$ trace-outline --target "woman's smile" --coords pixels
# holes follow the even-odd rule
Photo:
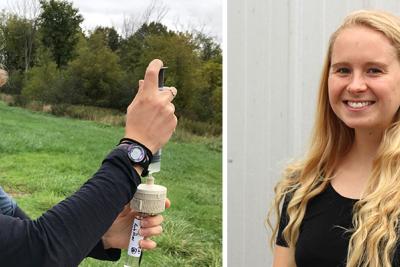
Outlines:
[[[346,100],[342,102],[352,111],[356,111],[365,110],[372,106],[375,102],[376,101],[359,101],[361,100],[356,101],[350,100]]]

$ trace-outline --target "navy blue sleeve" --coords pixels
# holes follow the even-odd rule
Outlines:
[[[117,148],[109,154],[98,171],[75,193],[49,210],[36,220],[22,219],[4,215],[0,215],[0,261],[2,266],[72,266],[76,266],[95,248],[102,236],[132,197],[140,183],[140,178],[133,168],[125,152]]]
[[[90,257],[101,260],[114,261],[116,261],[120,259],[121,251],[120,249],[116,249],[112,248],[108,249],[105,249],[102,240],[99,240],[95,247],[91,250],[87,256],[88,257]],[[13,217],[16,217],[22,219],[30,219],[28,215],[18,206],[16,206],[14,210],[14,214]]]
[[[20,208],[19,206],[15,206],[17,207],[15,208],[13,217],[16,217],[22,219],[30,219],[28,215],[21,209]]]
[[[87,256],[88,257],[90,257],[101,260],[114,261],[116,261],[120,259],[121,254],[121,250],[112,248],[106,250],[105,248],[104,250],[103,242],[100,240]]]
[[[116,261],[120,259],[121,251],[120,249],[113,249],[115,248],[105,249],[102,240],[99,240],[95,247],[91,250],[87,256],[88,257],[90,257],[101,260],[114,261]],[[16,204],[14,211],[13,217],[16,217],[22,219],[30,219],[28,215],[18,206]]]

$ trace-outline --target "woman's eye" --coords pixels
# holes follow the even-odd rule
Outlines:
[[[345,67],[341,68],[338,68],[336,71],[336,73],[343,74],[349,74],[351,72],[349,68],[343,68]]]
[[[379,69],[377,68],[376,68],[369,68],[367,71],[367,73],[372,74],[378,74],[383,72]]]

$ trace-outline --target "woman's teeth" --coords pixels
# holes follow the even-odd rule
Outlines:
[[[372,104],[372,102],[370,101],[359,102],[347,101],[347,103],[350,107],[355,108],[361,108]]]

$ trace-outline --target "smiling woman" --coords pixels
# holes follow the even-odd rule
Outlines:
[[[354,267],[381,267],[400,266],[399,228],[400,208],[400,160],[400,18],[386,12],[361,10],[350,14],[331,37],[321,79],[313,134],[308,152],[302,161],[294,163],[287,168],[283,179],[275,188],[275,210],[279,215],[279,222],[275,226],[272,242],[276,243],[274,257],[274,266],[314,266],[335,267],[339,266]]]

